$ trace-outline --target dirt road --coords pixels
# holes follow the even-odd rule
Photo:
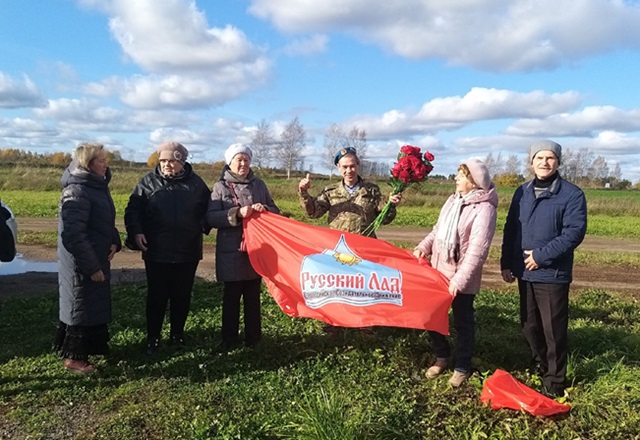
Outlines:
[[[619,292],[636,297],[640,297],[637,291],[637,271],[622,267],[610,266],[596,270],[592,267],[575,267],[573,289],[596,288]],[[51,273],[28,272],[24,274],[0,276],[0,298],[9,295],[32,295],[44,292],[57,292],[57,274]],[[112,263],[113,269],[113,283],[144,281],[144,265],[138,252],[125,250],[117,254]],[[599,251],[640,253],[640,240],[626,240],[587,236],[580,248]],[[388,241],[418,243],[428,232],[428,228],[384,227],[377,232],[380,239]],[[51,247],[19,244],[18,250],[25,258],[34,261],[56,261],[56,249]],[[19,229],[24,232],[31,231],[37,232],[57,230],[57,219],[45,218],[18,218]],[[214,279],[214,246],[205,246],[204,259],[199,266],[197,276],[202,279],[210,281]],[[483,285],[490,288],[504,288],[505,284],[501,279],[497,263],[489,262],[484,268]],[[502,237],[496,237],[493,244],[499,246]],[[117,226],[121,229],[125,229],[121,224]]]

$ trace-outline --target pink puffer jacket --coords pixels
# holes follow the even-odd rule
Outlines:
[[[415,248],[421,251],[429,258],[433,267],[450,279],[450,283],[461,293],[468,294],[477,294],[480,289],[482,273],[482,268],[487,258],[491,242],[494,235],[496,224],[496,211],[498,204],[498,196],[492,183],[488,190],[481,189],[474,192],[463,205],[458,226],[459,248],[457,261],[447,262],[446,256],[438,252],[436,244],[436,236],[440,222],[451,208],[455,195],[451,196],[445,203],[441,211],[437,222],[433,229]]]

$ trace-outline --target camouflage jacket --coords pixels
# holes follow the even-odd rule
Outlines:
[[[299,198],[301,205],[310,218],[320,218],[328,211],[328,220],[330,228],[358,234],[362,234],[365,230],[375,219],[387,202],[387,198],[383,197],[379,187],[375,184],[363,180],[359,177],[360,187],[352,197],[341,182],[325,187],[317,197],[313,197],[306,192],[300,193]],[[396,206],[392,205],[383,224],[391,223],[396,215]],[[369,235],[375,238],[375,232]]]

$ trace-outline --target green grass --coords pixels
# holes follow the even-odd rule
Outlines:
[[[587,234],[594,236],[640,239],[640,191],[601,191],[591,190],[586,192],[588,198],[589,216]],[[426,185],[418,190],[411,189],[405,198],[405,202],[398,208],[398,214],[392,225],[430,228],[435,224],[441,207],[451,190],[447,185],[435,185]],[[3,200],[9,205],[18,217],[56,217],[59,191],[4,190],[1,195]],[[308,219],[298,204],[296,192],[296,181],[282,179],[266,179],[277,204],[285,214],[297,220],[319,225],[326,224],[326,217],[319,219]],[[501,202],[498,212],[497,233],[502,232],[507,210],[513,190],[504,188],[499,190]],[[129,195],[128,189],[127,192],[112,192],[118,219],[122,220]],[[319,182],[318,188],[324,186]]]
[[[240,348],[226,354],[215,353],[221,317],[221,287],[213,283],[198,283],[187,327],[189,346],[182,352],[163,347],[154,360],[143,355],[145,289],[141,284],[115,287],[111,355],[100,362],[100,372],[92,377],[80,377],[66,372],[49,348],[57,317],[57,298],[54,291],[40,297],[7,299],[0,306],[0,438],[62,439],[330,439],[550,439],[634,439],[640,431],[640,340],[640,303],[598,290],[572,293],[570,329],[571,350],[569,376],[573,384],[566,401],[573,406],[569,416],[544,419],[509,410],[494,411],[480,404],[481,380],[496,368],[504,368],[529,386],[536,387],[541,379],[528,369],[528,351],[519,329],[516,291],[482,291],[477,300],[477,345],[473,365],[479,372],[459,391],[449,388],[446,377],[430,381],[424,379],[424,368],[434,359],[425,331],[379,328],[372,334],[346,329],[335,339],[322,333],[319,321],[289,318],[281,312],[267,294],[263,295],[263,343],[255,350]]]

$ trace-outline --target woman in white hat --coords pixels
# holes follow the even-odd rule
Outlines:
[[[222,340],[218,348],[222,351],[230,350],[238,344],[240,301],[242,297],[244,308],[244,337],[245,345],[254,346],[261,340],[261,324],[260,295],[261,277],[254,271],[244,246],[242,220],[252,215],[253,212],[280,212],[263,181],[255,176],[251,168],[252,150],[245,144],[232,144],[225,152],[225,163],[220,180],[214,184],[206,217],[208,225],[217,229],[216,252],[216,279],[224,283],[222,322]]]

